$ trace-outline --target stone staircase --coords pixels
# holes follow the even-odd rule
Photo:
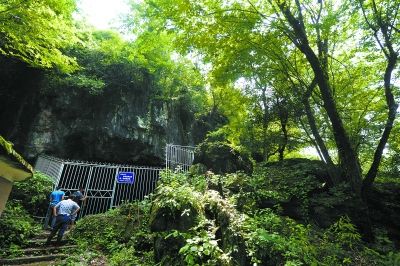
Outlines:
[[[43,231],[28,242],[28,246],[22,250],[23,254],[19,257],[9,258],[0,258],[0,265],[24,265],[29,266],[54,265],[54,261],[58,259],[63,259],[67,258],[71,251],[75,249],[76,245],[71,244],[68,240],[63,240],[60,245],[56,246],[54,243],[56,237],[53,238],[51,245],[45,245],[46,240],[50,232],[48,231]],[[68,232],[65,233],[63,239],[64,239]]]

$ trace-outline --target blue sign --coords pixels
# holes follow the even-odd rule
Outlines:
[[[117,181],[118,183],[122,183],[133,184],[134,183],[134,179],[135,175],[134,172],[119,172],[117,177]]]

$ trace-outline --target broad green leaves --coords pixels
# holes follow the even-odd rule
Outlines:
[[[65,55],[62,49],[74,44],[77,40],[74,33],[72,14],[75,9],[75,0],[47,0],[43,1],[31,0],[22,1],[18,0],[0,1],[0,52],[4,55],[20,58],[22,60],[35,67],[51,68],[56,67],[65,72],[70,72],[77,68],[75,59]]]
[[[382,91],[383,82],[382,78],[385,70],[385,58],[380,55],[379,43],[370,41],[375,38],[365,25],[378,31],[381,24],[386,25],[390,40],[385,39],[381,33],[377,32],[384,45],[390,41],[396,49],[398,45],[399,1],[361,1],[357,3],[350,1],[243,1],[239,0],[225,1],[206,0],[202,1],[175,1],[174,6],[163,0],[144,0],[146,19],[155,28],[169,32],[182,52],[193,51],[201,55],[204,61],[211,63],[210,77],[213,85],[223,86],[227,84],[232,87],[235,82],[243,78],[252,84],[250,92],[254,101],[262,102],[261,88],[269,87],[276,97],[285,99],[295,105],[288,107],[302,118],[301,103],[307,88],[316,73],[309,60],[303,53],[302,45],[307,44],[316,56],[313,60],[318,60],[332,97],[351,143],[363,162],[368,163],[372,159],[370,155],[386,121],[385,95]],[[313,111],[322,137],[331,151],[335,150],[338,139],[333,138],[337,129],[332,128],[332,114],[328,115],[324,101],[319,89],[315,89],[310,98]],[[300,21],[301,27],[296,29],[296,23],[291,23],[290,18]]]

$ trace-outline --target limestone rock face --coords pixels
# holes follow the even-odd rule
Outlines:
[[[194,123],[194,116],[186,105],[178,100],[171,100],[165,101],[158,96],[161,89],[154,85],[153,77],[144,71],[137,74],[139,78],[134,76],[124,80],[114,76],[107,86],[98,91],[66,85],[52,85],[43,71],[31,68],[19,61],[0,57],[0,63],[8,67],[0,68],[0,134],[11,141],[19,152],[29,161],[33,163],[38,155],[43,153],[64,158],[92,161],[102,161],[143,165],[154,165],[161,166],[164,162],[164,149],[166,143],[173,143],[183,145],[192,145],[192,127]]]
[[[33,158],[39,154],[44,153],[65,158],[151,165],[161,165],[163,161],[165,143],[188,144],[188,132],[185,132],[179,114],[174,113],[164,104],[151,102],[149,93],[145,93],[150,88],[128,89],[118,91],[106,90],[98,94],[91,94],[87,91],[74,89],[73,90],[61,89],[56,93],[44,94],[39,104],[39,109],[28,134],[25,153],[28,158]]]

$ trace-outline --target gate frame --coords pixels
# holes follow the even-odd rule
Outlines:
[[[167,171],[182,172],[187,172],[192,164],[194,160],[194,151],[195,147],[193,146],[188,146],[171,144],[167,144],[166,146],[165,153],[165,161],[166,169]],[[170,157],[175,157],[173,158]]]

